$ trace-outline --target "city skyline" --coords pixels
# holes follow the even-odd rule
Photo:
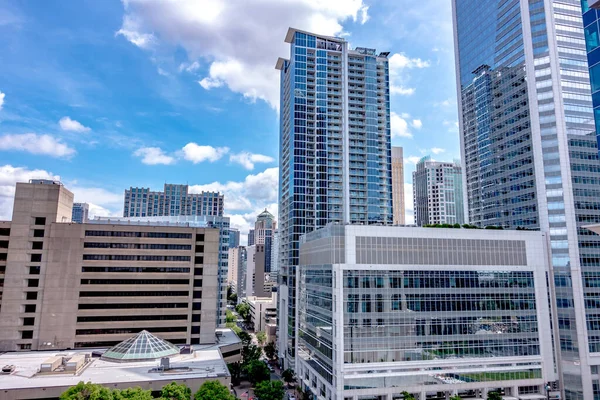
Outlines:
[[[405,147],[407,208],[410,213],[410,182],[408,178],[414,161],[436,144],[437,158],[450,159],[458,156],[455,91],[452,72],[444,66],[452,63],[450,6],[441,0],[424,7],[417,0],[403,7],[410,17],[394,12],[394,2],[354,2],[348,7],[334,3],[329,11],[321,6],[308,10],[301,0],[285,6],[286,17],[270,25],[268,32],[247,32],[253,43],[269,43],[265,46],[253,46],[255,57],[244,53],[235,36],[226,35],[220,49],[229,43],[237,53],[233,54],[214,48],[202,54],[188,40],[174,40],[165,27],[153,27],[150,18],[142,22],[145,6],[133,0],[127,9],[119,2],[104,2],[91,5],[93,13],[76,3],[61,3],[61,20],[48,19],[48,9],[31,7],[17,1],[5,2],[0,7],[0,32],[6,39],[0,48],[10,61],[0,66],[0,136],[11,135],[0,151],[4,161],[1,166],[0,218],[9,218],[14,182],[34,178],[59,178],[73,189],[76,201],[90,203],[90,215],[122,215],[122,191],[132,185],[161,189],[164,182],[187,183],[195,190],[218,190],[226,196],[225,211],[235,227],[246,233],[258,212],[266,207],[276,216],[278,112],[272,98],[278,90],[277,72],[272,69],[272,56],[286,56],[285,45],[280,39],[289,26],[347,37],[353,46],[369,45],[390,50],[395,64],[392,98],[394,144]],[[247,79],[232,71],[230,76],[218,75],[217,70],[225,56],[237,60],[254,73]],[[432,18],[443,28],[428,39],[423,34]],[[205,31],[209,23],[202,22],[194,34],[197,40],[206,44]],[[167,16],[176,28],[183,16],[173,12]],[[230,18],[236,11],[224,7],[223,16]],[[78,63],[73,59],[70,48],[77,48]],[[40,139],[47,140],[36,147],[27,145]],[[440,79],[437,83],[427,79],[432,73]],[[144,24],[136,27],[130,24],[134,19]],[[88,60],[98,63],[94,68],[88,68]],[[115,69],[119,72],[112,75],[104,73]],[[390,21],[392,14],[401,22]],[[316,20],[325,21],[321,26],[315,24]]]

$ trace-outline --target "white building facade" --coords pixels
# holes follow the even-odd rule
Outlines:
[[[319,398],[336,400],[349,399],[398,399],[405,390],[420,400],[457,394],[464,398],[486,398],[489,391],[500,391],[505,399],[545,399],[545,383],[555,380],[548,291],[546,276],[549,266],[547,235],[539,232],[338,225],[329,226],[306,235],[301,243],[297,298],[298,302],[297,328],[298,354],[296,372],[302,385]]]

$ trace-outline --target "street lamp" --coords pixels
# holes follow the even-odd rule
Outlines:
[[[550,394],[551,386],[549,382],[545,385],[546,395],[547,400],[551,399],[550,398]]]

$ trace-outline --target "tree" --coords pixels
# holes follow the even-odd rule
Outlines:
[[[262,381],[264,382],[257,383],[254,392],[255,396],[261,400],[282,400],[285,394],[285,390],[281,381]]]
[[[459,395],[455,395],[451,397],[450,396],[450,400],[462,400],[462,399]]]
[[[270,342],[265,345],[264,349],[263,349],[266,356],[269,360],[274,360],[276,357],[277,350],[275,344],[272,342]]]
[[[240,338],[242,345],[242,347],[246,347],[250,345],[252,341],[252,339],[250,335],[247,332],[243,331],[239,333],[238,336]]]
[[[502,400],[502,397],[500,393],[496,391],[490,391],[487,396],[487,400]]]
[[[242,365],[238,362],[235,363],[227,364],[230,373],[232,377],[232,382],[235,386],[236,385],[240,383],[242,370]]]
[[[242,354],[243,364],[246,365],[253,361],[257,361],[261,358],[262,354],[262,349],[259,347],[255,345],[251,344],[242,348]]]
[[[234,322],[226,322],[226,328],[228,328],[232,330],[235,334],[239,336],[239,335],[242,331],[242,329]]]
[[[270,380],[270,372],[266,364],[259,360],[253,360],[245,365],[245,370],[249,381],[254,385],[260,382]]]
[[[226,323],[231,323],[236,321],[236,317],[235,316],[231,310],[226,310]]]
[[[150,390],[144,390],[139,387],[132,387],[134,388],[129,388],[118,390],[113,390],[113,396],[115,400],[154,400]]]
[[[239,304],[235,307],[236,311],[244,320],[248,321],[250,318],[250,307],[248,303],[244,302]]]
[[[236,400],[235,396],[231,394],[228,388],[217,380],[211,380],[203,383],[195,394],[194,397],[195,400]]]
[[[412,394],[405,391],[404,391],[400,394],[402,394],[404,400],[415,400],[415,398]]]
[[[113,400],[114,398],[113,394],[111,390],[103,386],[89,382],[85,383],[80,381],[77,385],[71,387],[64,392],[59,396],[60,400]]]
[[[261,332],[257,332],[256,335],[257,340],[260,346],[263,346],[266,341],[266,333],[263,331],[259,331]]]
[[[288,385],[295,381],[295,375],[293,370],[289,368],[285,370],[284,370],[281,375],[283,379]]]
[[[163,400],[191,400],[191,389],[185,385],[172,382],[162,388],[161,397],[159,397]]]
[[[229,301],[234,304],[237,304],[238,296],[236,293],[231,293],[233,294],[229,297]]]

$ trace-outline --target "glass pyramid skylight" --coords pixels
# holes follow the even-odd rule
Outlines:
[[[138,361],[143,361],[156,359],[164,357],[168,357],[179,354],[180,351],[178,347],[168,342],[153,335],[144,329],[136,335],[127,339],[111,348],[104,353],[101,358],[104,360],[119,362]]]

